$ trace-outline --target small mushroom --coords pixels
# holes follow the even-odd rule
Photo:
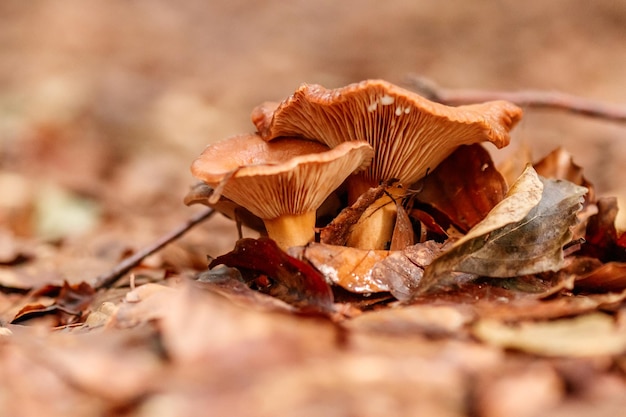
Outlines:
[[[371,146],[363,141],[347,142],[332,149],[319,142],[294,138],[282,138],[268,143],[256,134],[245,134],[232,137],[208,146],[191,167],[192,174],[237,204],[245,208],[263,220],[268,234],[283,249],[306,244],[314,239],[316,211],[328,196],[352,173],[366,167],[371,160],[373,153]]]
[[[347,141],[365,140],[374,148],[374,159],[368,169],[351,176],[348,180],[349,198],[351,202],[368,189],[377,185],[382,181],[397,179],[404,190],[431,171],[460,145],[484,142],[490,142],[500,149],[510,142],[509,132],[521,117],[522,110],[508,101],[495,101],[471,105],[452,107],[428,100],[415,93],[381,80],[368,80],[341,88],[330,90],[318,85],[303,85],[291,96],[276,107],[275,111],[271,112],[273,104],[266,104],[253,111],[252,118],[261,136],[268,141],[285,136],[306,138],[319,141],[332,148]],[[379,216],[393,215],[393,210],[375,209]],[[375,237],[376,245],[387,241],[386,237]],[[402,198],[404,193],[395,188],[395,198]],[[378,206],[393,206],[391,197],[387,196],[387,203]],[[383,221],[385,229],[394,222]],[[356,242],[357,247],[367,248]]]

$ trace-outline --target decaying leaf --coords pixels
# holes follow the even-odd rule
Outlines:
[[[403,250],[393,252],[385,259],[375,265],[372,271],[372,277],[377,280],[386,282],[391,294],[399,300],[404,301],[410,299],[420,285],[425,269],[441,252],[442,245],[432,240],[410,246]]]
[[[562,246],[571,239],[570,227],[576,222],[576,214],[581,206],[581,199],[587,190],[566,181],[541,179],[530,165],[511,188],[505,199],[490,212],[487,217],[460,239],[444,254],[435,260],[427,269],[419,291],[424,292],[436,285],[452,271],[458,271],[492,277],[512,277],[559,269],[563,262]]]
[[[424,269],[439,253],[441,244],[431,241],[410,246],[401,251],[366,250],[342,246],[311,243],[304,248],[302,256],[324,274],[327,280],[349,291],[357,293],[391,292],[398,300],[406,300],[418,285],[423,274]]]
[[[222,265],[199,274],[197,280],[197,286],[202,289],[217,293],[225,297],[234,303],[250,308],[254,307],[263,311],[295,312],[295,307],[281,300],[260,292],[253,290],[246,285],[239,270]]]
[[[304,248],[302,256],[325,276],[327,280],[352,292],[359,293],[368,293],[390,291],[387,284],[384,280],[378,280],[372,276],[372,271],[376,264],[389,256],[389,251],[381,250],[366,250],[343,246],[318,243],[311,243]]]
[[[626,241],[624,241],[624,235],[619,236],[615,226],[615,221],[618,211],[617,199],[613,197],[600,198],[597,202],[598,213],[590,217],[586,230],[585,238],[586,242],[581,249],[580,255],[590,256],[598,259],[604,262],[617,261],[626,262]]]
[[[76,285],[71,285],[65,282],[61,287],[51,285],[33,294],[36,296],[43,295],[57,296],[53,304],[45,305],[38,303],[26,306],[19,311],[12,321],[13,324],[20,323],[32,318],[50,314],[59,314],[59,324],[65,324],[72,323],[82,315],[94,299],[95,291],[90,285],[84,282]]]
[[[575,284],[576,289],[582,289],[590,292],[623,291],[626,289],[626,263],[622,262],[611,262],[603,264],[588,272],[580,274],[577,278]]]
[[[396,201],[396,219],[390,246],[390,250],[393,251],[401,250],[413,245],[415,242],[415,235],[413,230],[413,226],[407,212],[402,205],[400,201]]]
[[[352,206],[347,207],[338,214],[332,222],[322,229],[320,233],[320,242],[332,245],[345,245],[349,237],[352,228],[359,220],[365,211],[369,207],[385,193],[386,183],[374,188],[372,188],[362,194]]]
[[[594,313],[578,317],[545,322],[526,322],[513,326],[490,320],[479,321],[474,328],[474,335],[484,342],[503,347],[518,349],[527,352],[548,356],[584,357],[606,355],[618,355],[626,352],[626,333],[616,325],[612,317],[602,313]]]
[[[416,196],[418,200],[431,206],[446,216],[459,229],[466,232],[482,220],[493,207],[503,199],[507,191],[507,183],[501,174],[497,171],[489,154],[481,144],[461,146],[420,182]]]
[[[272,295],[306,311],[333,312],[333,297],[330,288],[320,273],[308,264],[288,255],[279,248],[274,241],[268,238],[251,239],[247,238],[238,241],[234,250],[213,260],[210,264],[209,268],[221,265],[237,268],[241,271],[246,282],[251,282],[260,277],[262,282],[260,286]]]
[[[586,188],[589,190],[586,196],[586,200],[591,202],[595,201],[594,188],[592,184],[583,176],[583,168],[574,163],[572,154],[561,147],[559,147],[533,165],[536,172],[541,176],[546,178],[566,180],[575,184]]]

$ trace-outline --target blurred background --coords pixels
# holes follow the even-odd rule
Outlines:
[[[479,1],[441,0],[320,0],[316,1],[242,0],[99,0],[25,1],[9,0],[0,2],[0,187],[1,191],[0,222],[20,236],[36,235],[52,239],[91,230],[112,222],[130,232],[141,229],[151,237],[190,215],[181,201],[192,181],[188,166],[209,142],[254,129],[248,117],[252,108],[264,100],[282,100],[304,82],[336,87],[368,78],[383,78],[402,86],[408,74],[420,74],[447,88],[518,90],[529,89],[558,90],[615,104],[626,104],[626,2],[618,0],[525,0]],[[536,160],[559,145],[569,150],[602,195],[624,193],[626,153],[626,126],[549,111],[529,111],[516,129],[510,148],[492,153],[498,162],[528,147]]]

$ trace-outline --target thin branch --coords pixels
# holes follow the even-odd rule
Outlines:
[[[96,278],[94,288],[97,290],[110,287],[123,275],[136,266],[146,257],[156,252],[171,242],[182,236],[194,226],[211,217],[215,212],[211,207],[198,213],[179,226],[175,229],[160,238],[152,244],[142,249],[131,256],[125,259],[108,272]]]
[[[591,117],[600,118],[619,123],[626,123],[626,106],[613,105],[603,102],[584,98],[559,92],[527,90],[516,92],[456,89],[447,89],[439,87],[432,81],[426,78],[415,75],[411,75],[407,77],[407,84],[417,92],[434,101],[453,106],[484,102],[494,100],[507,100],[521,107],[532,108],[543,108],[559,110]]]

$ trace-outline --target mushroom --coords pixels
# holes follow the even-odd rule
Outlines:
[[[393,189],[393,195],[384,197],[371,214],[372,222],[379,223],[381,219],[373,220],[377,216],[389,217],[394,215],[392,199],[403,197],[407,188],[431,171],[460,145],[484,142],[490,142],[500,149],[510,142],[509,132],[521,117],[522,110],[508,101],[493,101],[480,104],[452,107],[428,100],[415,93],[381,80],[368,80],[341,88],[330,90],[318,85],[303,85],[291,96],[271,111],[274,104],[268,102],[252,112],[252,119],[263,139],[271,141],[284,136],[305,138],[321,142],[332,148],[347,141],[365,140],[374,148],[374,159],[368,169],[351,176],[348,180],[349,201],[353,202],[366,190],[377,185],[382,181],[397,179],[400,186]],[[372,244],[380,246],[388,240],[389,230],[378,233],[372,230],[370,223],[365,242],[354,242],[349,244],[368,249],[383,249],[379,247],[366,247]],[[380,223],[385,230],[391,223],[388,219]]]
[[[209,145],[191,167],[192,174],[237,204],[245,208],[263,220],[268,234],[283,249],[306,244],[314,239],[315,231],[316,210],[333,191],[353,172],[365,168],[371,160],[373,151],[370,145],[363,141],[347,142],[331,149],[319,142],[294,138],[282,138],[268,143],[256,134],[243,134]]]

